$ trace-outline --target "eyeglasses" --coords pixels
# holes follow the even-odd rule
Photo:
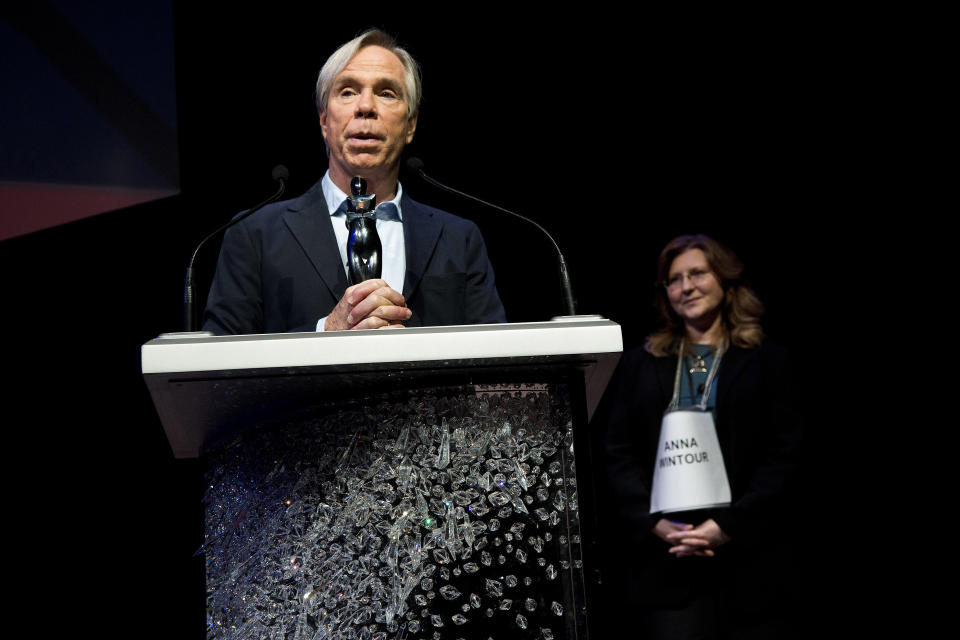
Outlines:
[[[671,277],[663,283],[664,287],[669,291],[677,291],[683,286],[684,278],[688,279],[694,286],[698,286],[704,283],[708,277],[712,275],[712,271],[703,269],[693,269],[685,274],[679,273]]]

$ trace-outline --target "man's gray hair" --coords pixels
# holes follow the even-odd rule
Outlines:
[[[369,46],[379,46],[392,52],[399,58],[405,70],[406,95],[404,97],[407,103],[408,117],[412,117],[418,111],[421,95],[421,76],[418,64],[408,52],[399,46],[392,36],[378,29],[370,29],[340,47],[327,59],[318,76],[316,87],[316,103],[319,110],[325,113],[334,79],[340,74],[354,56],[362,49]]]

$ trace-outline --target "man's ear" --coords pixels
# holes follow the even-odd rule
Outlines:
[[[408,123],[408,129],[406,139],[406,144],[410,144],[412,142],[416,128],[419,111],[417,111],[409,118]]]

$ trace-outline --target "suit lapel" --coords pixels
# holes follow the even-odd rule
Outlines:
[[[730,395],[729,391],[735,384],[737,379],[742,372],[745,366],[752,358],[756,357],[757,349],[745,349],[731,345],[723,356],[717,376],[717,411],[719,417],[721,408]]]
[[[406,272],[402,294],[408,301],[416,291],[420,283],[436,247],[443,226],[433,211],[414,201],[405,194],[401,198],[406,258]]]
[[[658,380],[664,409],[668,406],[672,398],[677,364],[677,358],[674,353],[665,357],[659,357],[655,359]]]
[[[343,296],[347,284],[339,250],[320,182],[318,181],[312,188],[299,198],[291,202],[282,217],[286,225],[335,299],[339,300]]]

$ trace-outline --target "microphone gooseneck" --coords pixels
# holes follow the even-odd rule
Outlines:
[[[568,316],[576,316],[575,304],[566,261],[557,243],[548,231],[536,221],[514,212],[443,184],[427,175],[423,169],[424,165],[423,161],[416,157],[410,157],[406,162],[407,168],[428,183],[440,189],[516,217],[534,226],[544,234],[552,245],[557,256],[559,273],[560,277],[564,307]]]
[[[196,247],[189,261],[186,272],[184,290],[184,331],[191,332],[196,330],[194,283],[194,263],[201,247],[209,240],[272,202],[276,201],[285,192],[286,182],[289,178],[289,171],[284,165],[277,165],[272,172],[272,178],[280,183],[279,189],[270,197],[251,209],[235,217],[205,237]]]

